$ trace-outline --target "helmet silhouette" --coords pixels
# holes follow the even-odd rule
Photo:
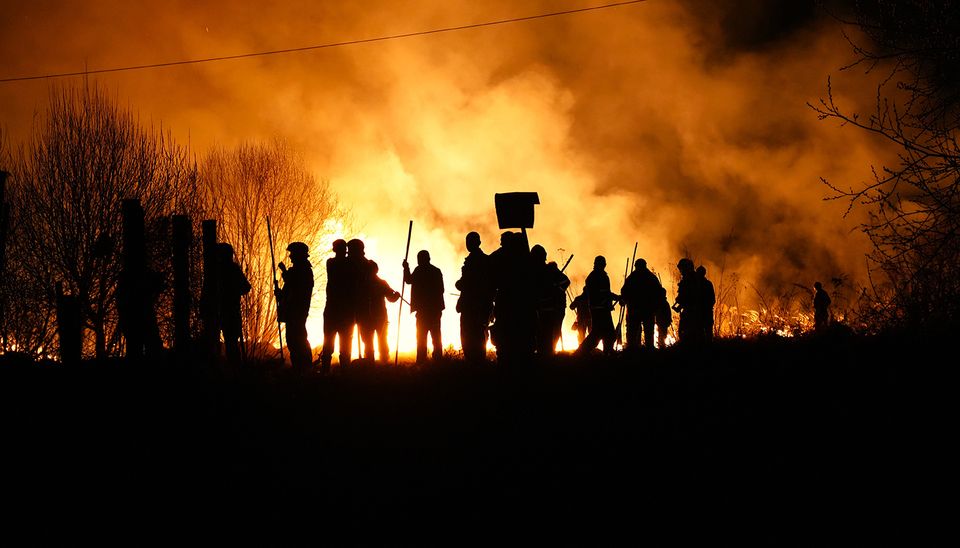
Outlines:
[[[288,252],[292,255],[307,256],[309,252],[308,246],[302,242],[292,242],[286,248]]]

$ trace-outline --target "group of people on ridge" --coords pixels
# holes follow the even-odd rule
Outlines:
[[[488,254],[482,250],[478,232],[470,232],[466,237],[467,254],[456,287],[460,292],[456,307],[460,315],[461,339],[464,359],[470,363],[485,360],[488,337],[496,348],[498,361],[520,361],[532,359],[536,355],[552,355],[561,338],[561,330],[566,308],[566,292],[571,282],[554,261],[548,262],[546,250],[540,245],[529,246],[525,233],[508,231],[501,234],[499,248]]]
[[[539,356],[550,356],[563,344],[561,334],[571,282],[555,261],[549,261],[543,245],[530,246],[525,232],[502,232],[499,248],[488,254],[482,249],[480,235],[470,231],[465,240],[467,253],[455,286],[459,292],[455,310],[460,314],[460,335],[465,362],[486,361],[488,340],[495,346],[498,362],[525,363]],[[664,348],[674,312],[679,314],[678,342],[696,346],[713,340],[716,293],[704,266],[696,267],[690,258],[682,258],[677,265],[680,275],[675,302],[671,307],[664,286],[642,258],[635,261],[618,294],[612,291],[604,256],[597,256],[581,294],[570,300],[569,308],[577,313],[575,325],[581,334],[577,354],[595,351],[602,342],[604,354],[611,354],[620,339],[621,324],[614,325],[612,315],[618,303],[621,308],[621,320],[627,320],[624,347],[627,351],[644,348]],[[323,314],[323,344],[319,359],[322,371],[329,371],[335,348],[339,348],[339,364],[351,364],[354,330],[359,336],[361,358],[386,363],[390,358],[386,302],[395,303],[403,297],[379,276],[378,263],[366,257],[363,241],[337,239],[332,246],[333,256],[326,260],[326,302]],[[286,324],[286,341],[293,367],[309,369],[314,364],[306,328],[314,282],[308,247],[300,241],[287,245],[291,266],[279,263],[284,285],[275,287],[279,321]],[[417,267],[411,271],[408,261],[403,261],[403,282],[411,285],[410,310],[416,314],[417,363],[442,358],[441,317],[445,308],[443,273],[431,263],[427,249],[417,253]],[[230,244],[220,244],[222,326],[228,359],[235,358],[238,350],[240,298],[251,288],[236,262]],[[817,281],[815,300],[817,330],[828,322],[829,297]],[[428,337],[433,350],[427,355]]]

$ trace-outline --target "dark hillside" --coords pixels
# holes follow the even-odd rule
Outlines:
[[[153,539],[192,539],[261,545],[310,544],[512,543],[639,544],[652,540],[681,545],[692,539],[727,544],[756,541],[772,544],[846,545],[916,537],[913,518],[923,505],[922,490],[942,483],[932,447],[943,400],[935,397],[944,365],[929,342],[853,338],[725,341],[699,353],[673,348],[657,354],[578,361],[568,356],[521,371],[466,367],[456,360],[429,369],[357,367],[343,375],[305,378],[263,366],[236,372],[194,363],[85,363],[74,368],[7,361],[0,368],[6,500],[13,503],[12,523],[31,523],[34,539],[58,536],[138,545]]]

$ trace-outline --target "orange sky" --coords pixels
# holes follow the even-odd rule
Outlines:
[[[489,253],[498,242],[493,193],[521,190],[539,192],[541,201],[530,240],[547,248],[550,261],[574,253],[569,272],[578,290],[596,255],[606,255],[613,284],[619,287],[624,262],[638,241],[638,254],[661,274],[671,294],[675,261],[687,251],[717,281],[722,267],[765,292],[840,275],[863,281],[867,243],[852,218],[842,218],[847,203],[825,201],[821,175],[848,187],[870,177],[869,166],[884,157],[880,145],[851,130],[820,121],[805,104],[823,95],[828,74],[835,75],[834,92],[844,105],[868,107],[874,92],[864,75],[837,72],[853,55],[832,20],[796,9],[785,15],[775,10],[790,3],[735,1],[720,7],[693,1],[652,0],[637,5],[487,28],[245,60],[98,75],[96,79],[149,120],[168,128],[200,154],[211,145],[282,136],[301,149],[316,176],[328,180],[352,213],[382,276],[398,287],[407,221],[415,221],[411,254],[429,248],[451,292],[464,254],[463,235],[477,229]],[[170,61],[362,39],[596,5],[604,1],[467,0],[242,2],[17,2],[4,0],[0,32],[0,78]],[[51,81],[0,83],[0,126],[16,141],[28,132],[35,110],[43,108]],[[447,295],[446,332],[456,332],[455,297]]]

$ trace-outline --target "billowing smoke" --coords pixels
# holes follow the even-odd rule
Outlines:
[[[855,231],[856,219],[842,217],[847,203],[825,201],[821,175],[845,185],[864,180],[882,152],[879,143],[820,121],[806,105],[824,94],[827,77],[853,56],[836,23],[806,2],[709,2],[652,0],[630,6],[463,31],[226,62],[97,75],[146,117],[165,124],[200,154],[214,143],[230,145],[244,139],[282,136],[301,147],[318,177],[326,178],[348,207],[384,277],[398,287],[408,219],[414,221],[411,263],[419,249],[429,249],[451,292],[464,254],[463,235],[477,229],[489,253],[499,242],[493,200],[494,192],[537,191],[541,201],[530,240],[546,247],[551,261],[575,254],[568,270],[578,290],[596,255],[606,255],[613,285],[620,286],[623,265],[635,246],[670,289],[677,259],[687,253],[714,278],[735,273],[764,292],[840,275],[862,280],[867,241]],[[167,2],[152,6],[118,1],[95,2],[79,10],[72,1],[24,3],[7,7],[0,29],[2,77],[161,62],[369,38],[601,4],[588,1],[365,0],[354,2]],[[49,81],[0,84],[0,120],[14,135],[27,131],[33,111],[43,106]],[[838,99],[854,107],[870,104],[872,87],[853,73],[833,89]],[[446,334],[457,334],[456,314],[446,314]]]

